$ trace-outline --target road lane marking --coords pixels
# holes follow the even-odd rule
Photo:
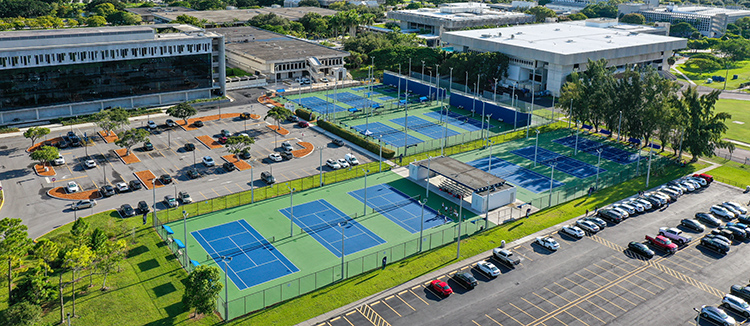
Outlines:
[[[375,326],[392,326],[369,305],[362,305],[364,306],[357,307],[356,310]]]

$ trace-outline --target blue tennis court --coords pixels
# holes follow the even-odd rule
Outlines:
[[[295,99],[290,101],[300,104],[320,114],[333,113],[347,111],[347,109],[343,107],[336,105],[332,102],[327,102],[324,100],[317,97],[304,97],[306,98]]]
[[[406,135],[406,146],[424,142],[424,141],[414,136],[408,135],[401,131],[379,122],[372,123],[353,126],[353,128],[363,135],[367,129],[370,133],[369,135],[375,138],[380,138],[383,142],[396,147],[403,147],[405,137]]]
[[[537,162],[542,165],[549,166],[553,163],[557,165],[555,169],[582,179],[595,175],[596,175],[596,166],[571,158],[543,148],[539,147],[537,151]],[[532,161],[534,160],[535,146],[529,146],[524,148],[513,150],[512,153]],[[607,171],[600,168],[599,173],[603,173]]]
[[[237,287],[241,290],[300,271],[297,267],[291,262],[244,220],[239,220],[192,232],[190,233],[223,270],[224,262],[218,257],[227,256],[233,258],[228,264],[228,275]]]
[[[387,184],[382,184],[373,186],[367,188],[367,205],[373,209],[386,217],[412,234],[420,232],[422,213],[422,208],[418,201],[401,192]],[[446,223],[446,219],[438,215],[436,211],[425,205],[424,210],[424,230],[429,229]],[[349,192],[348,194],[364,203],[365,188]]]
[[[450,111],[447,114],[436,111],[432,111],[430,112],[424,113],[425,116],[439,120],[445,121],[450,124],[471,132],[472,131],[482,130],[482,122],[478,120]]]
[[[356,108],[371,107],[377,104],[378,106],[381,105],[377,102],[360,96],[349,92],[339,92],[341,93],[327,95],[328,97],[344,103],[351,106]]]
[[[615,147],[581,137],[578,137],[578,150],[594,155],[598,156],[597,149],[602,149],[601,157],[605,159],[621,164],[629,164],[638,160],[638,153],[633,153],[626,150]],[[575,148],[576,140],[576,136],[569,136],[553,140],[554,142],[571,148]]]
[[[347,223],[344,228],[344,251],[346,256],[387,242],[381,238],[355,220],[352,219],[325,200],[319,198],[319,200],[299,205],[294,205],[294,223],[315,239],[328,250],[338,257],[341,257],[342,235],[342,231],[338,223],[346,221]],[[290,207],[278,210],[288,218],[292,217]]]
[[[381,96],[383,97],[379,97],[378,100],[383,101],[392,101],[396,99],[395,97],[387,96]]]
[[[427,136],[433,139],[439,139],[445,136],[449,137],[451,136],[458,135],[459,133],[450,129],[447,129],[444,127],[424,119],[414,116],[405,117],[392,119],[390,121],[401,126],[405,125],[404,121],[406,120],[408,124],[408,128],[415,131]]]
[[[487,171],[490,163],[492,163],[490,173],[496,176],[504,179],[513,184],[527,189],[535,193],[539,193],[550,189],[550,179],[549,177],[527,169],[493,156],[491,162],[486,158],[476,160],[466,163],[483,171]],[[566,184],[554,179],[552,187],[555,188]]]

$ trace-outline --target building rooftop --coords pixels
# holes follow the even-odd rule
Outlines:
[[[324,8],[312,7],[301,7],[285,8],[280,8],[239,9],[233,10],[219,10],[197,11],[171,12],[155,12],[151,14],[170,21],[174,20],[181,15],[187,15],[192,16],[201,20],[205,19],[206,21],[217,24],[236,21],[243,22],[247,21],[258,15],[273,13],[277,15],[288,19],[294,21],[298,20],[307,13],[312,12],[318,13],[322,16],[334,16],[338,11]]]
[[[312,57],[322,58],[348,56],[347,52],[334,49],[309,41],[279,34],[253,27],[247,26],[241,27],[233,27],[209,29],[209,31],[224,35],[226,44],[226,51],[238,54],[243,54],[267,61],[279,61],[302,60]]]
[[[750,10],[730,9],[718,7],[694,6],[686,6],[670,5],[667,6],[655,8],[648,10],[643,10],[646,12],[676,13],[690,14],[697,15],[712,16],[720,14],[725,14],[729,16],[734,16],[739,15],[743,16],[750,15]]]
[[[567,24],[600,28],[605,28],[629,33],[631,32],[648,33],[665,32],[665,27],[656,27],[648,25],[643,25],[620,23],[617,19],[607,18],[590,18],[592,19],[562,22],[563,24]]]
[[[502,28],[449,32],[445,34],[472,39],[477,41],[493,43],[500,47],[509,47],[524,48],[536,51],[560,55],[564,55],[612,50],[638,46],[646,46],[672,42],[686,42],[680,38],[641,33],[615,29],[583,26],[575,24],[557,23],[543,24],[520,25]]]
[[[506,183],[506,180],[476,168],[470,165],[449,157],[439,157],[428,160],[423,160],[415,163],[420,167],[427,169],[429,165],[429,170],[447,178],[474,192],[482,193],[489,190],[494,191],[505,189],[513,187],[512,185]]]
[[[478,21],[503,17],[526,16],[523,12],[516,12],[492,10],[483,4],[477,3],[457,3],[441,5],[439,8],[423,8],[412,10],[399,10],[392,13],[397,14],[428,18],[453,21],[465,21],[476,20]],[[392,15],[389,11],[389,17]]]
[[[174,7],[143,7],[127,8],[126,10],[133,13],[140,15],[151,15],[161,13],[167,13],[171,12],[176,13],[192,12],[196,10],[188,8],[176,6]]]

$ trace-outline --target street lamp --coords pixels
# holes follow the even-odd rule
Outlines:
[[[360,169],[364,172],[365,179],[364,177],[364,206],[363,215],[366,215],[367,211],[367,176],[369,172],[369,170]]]
[[[596,177],[595,186],[595,190],[598,189],[598,184],[600,168],[601,156],[603,150],[601,148],[596,150],[598,154],[597,172]]]
[[[618,130],[618,135],[617,139],[618,141],[620,140],[621,130],[622,115],[622,111],[619,111],[619,115]]]
[[[338,224],[341,228],[341,233],[342,237],[341,244],[341,278],[344,279],[344,268],[345,264],[344,263],[345,259],[344,244],[345,237],[344,232],[347,225],[347,221],[342,221],[344,222],[339,222]]]
[[[458,198],[459,202],[459,206],[458,227],[457,248],[457,258],[455,259],[459,259],[460,255],[461,232],[462,212],[463,200],[463,196],[459,194],[457,198]]]
[[[228,279],[228,263],[232,261],[232,257],[228,256],[220,256],[219,259],[220,259],[224,262],[225,270],[224,268],[225,276],[225,289],[224,316],[225,320],[229,320],[228,313],[228,286],[229,288]]]
[[[550,180],[549,199],[549,203],[551,207],[552,190],[553,188],[554,176],[554,171],[557,164],[557,162],[554,162],[551,164],[550,165],[552,169],[551,172]]]
[[[421,225],[420,229],[419,246],[419,252],[421,252],[422,251],[424,223],[424,207],[427,201],[427,198],[426,198],[421,201],[420,200],[421,208]]]
[[[492,157],[492,146],[494,143],[494,141],[490,140],[488,140],[489,146],[489,152],[488,159],[489,161],[487,173],[491,173]]]
[[[428,160],[427,175],[426,193],[425,198],[429,198],[429,194],[430,178],[430,170],[431,172],[430,166],[431,160],[431,156],[428,156]]]
[[[535,129],[536,135],[535,153],[534,156],[534,167],[536,167],[537,163],[538,144],[539,137],[539,133],[540,133],[539,129]]]
[[[187,270],[188,266],[188,249],[187,234],[186,219],[188,215],[188,213],[184,210],[182,211],[183,217],[183,225],[184,237],[184,241],[185,249],[184,247],[185,267]]]
[[[286,183],[287,188],[290,190],[290,237],[293,236],[294,223],[293,221],[294,217],[293,212],[293,194],[296,189],[297,188],[290,188],[288,183]]]
[[[650,177],[651,163],[652,160],[651,159],[653,150],[653,146],[649,145],[650,148],[649,153],[648,166],[646,184],[646,188],[650,187],[649,186]]]
[[[449,88],[448,92],[450,93],[452,90],[452,75],[453,67],[450,67],[449,80]]]
[[[489,202],[492,191],[493,188],[494,190],[494,185],[491,189],[490,185],[490,181],[488,179],[487,196],[486,200],[485,219],[485,224],[484,228],[485,230],[488,229],[488,215],[490,204],[490,202]]]
[[[580,120],[577,120],[576,129],[576,138],[574,152],[574,156],[576,156],[578,151],[578,142],[579,134],[578,125],[580,122]]]
[[[424,69],[425,61],[423,60],[421,60],[422,64],[421,77],[421,81],[423,84],[424,78]]]

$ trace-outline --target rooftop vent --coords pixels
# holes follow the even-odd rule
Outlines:
[[[484,38],[489,38],[493,36],[490,34],[482,34],[481,37]]]
[[[575,41],[571,39],[569,39],[565,41],[567,42],[565,43],[572,43]]]
[[[606,38],[611,38],[612,36],[611,35],[607,35],[607,36],[604,37]]]
[[[560,31],[560,28],[555,28],[555,31]]]

